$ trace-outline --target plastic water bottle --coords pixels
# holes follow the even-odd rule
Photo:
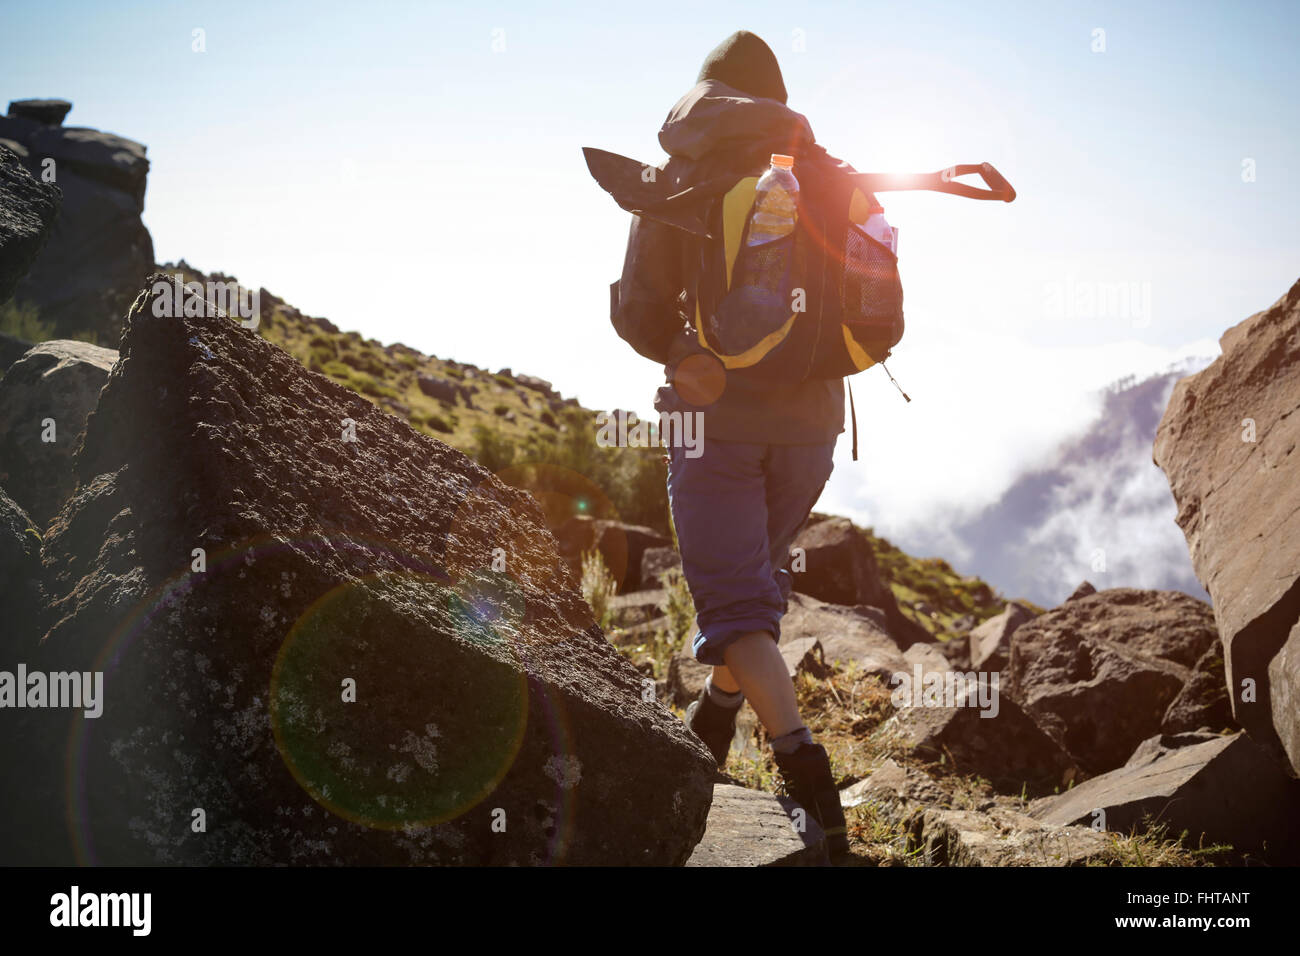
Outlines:
[[[886,247],[896,256],[898,231],[896,227],[891,227],[884,216],[884,208],[879,206],[872,209],[863,228],[867,235]]]
[[[792,171],[793,157],[781,154],[771,154],[770,167],[758,181],[750,221],[746,246],[753,246],[783,238],[793,232],[797,219],[796,203],[800,186]]]

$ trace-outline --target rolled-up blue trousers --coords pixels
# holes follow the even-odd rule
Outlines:
[[[767,631],[777,640],[793,582],[788,567],[790,545],[817,501],[831,473],[834,442],[810,445],[759,444],[711,439],[701,443],[702,455],[688,458],[683,447],[669,447],[668,498],[682,561],[684,575],[696,609],[698,630],[693,639],[693,656],[703,664],[724,666],[723,649],[746,632]]]

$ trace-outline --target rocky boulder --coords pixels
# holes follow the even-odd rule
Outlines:
[[[4,621],[5,640],[0,643],[0,669],[8,669],[16,662],[22,660],[37,647],[34,636],[40,630],[45,601],[43,588],[40,552],[41,540],[39,533],[24,510],[0,488],[0,579],[5,583],[0,596],[0,620]]]
[[[551,383],[543,379],[525,374],[513,376],[517,384],[523,388],[537,392],[549,399],[558,400],[560,396]]]
[[[722,783],[716,785],[705,833],[686,865],[693,867],[829,866],[823,831],[812,818],[797,812],[803,809],[791,800],[765,792]]]
[[[1097,593],[1097,589],[1090,582],[1085,580],[1067,597],[1063,603],[1083,598]]]
[[[421,392],[427,396],[452,404],[456,403],[458,398],[463,399],[466,406],[470,407],[474,390],[468,386],[442,378],[421,373],[417,377],[417,385]]]
[[[1181,592],[1116,588],[1072,600],[1021,626],[1013,635],[1009,662],[1002,691],[1015,702],[1088,773],[1101,773],[1122,765],[1137,744],[1160,730],[1167,711],[1191,678],[1198,660],[1218,640],[1211,607]]]
[[[882,576],[867,537],[847,518],[813,515],[791,544],[791,550],[802,549],[790,566],[794,590],[828,603],[851,606],[865,605],[882,609],[894,639],[904,647],[917,642],[927,642],[935,640],[924,628],[902,614],[892,591]]]
[[[1009,602],[1002,612],[978,625],[969,635],[970,663],[973,670],[999,671],[1006,666],[1009,656],[1012,636],[1021,625],[1033,619],[1035,613],[1018,602]]]
[[[20,145],[24,165],[38,179],[51,172],[64,198],[51,237],[15,290],[15,298],[35,304],[43,321],[53,322],[55,335],[66,336],[89,329],[105,341],[116,341],[124,310],[154,265],[152,240],[142,221],[148,164],[143,144],[110,133],[61,125],[65,101],[43,101],[44,105],[16,101],[0,122],[0,138]]]
[[[795,590],[828,603],[847,605],[866,604],[883,608],[889,589],[882,579],[869,543],[847,518],[833,517],[806,526],[796,537],[791,547],[792,551],[801,550],[792,566]]]
[[[1262,854],[1279,863],[1297,863],[1300,837],[1294,823],[1300,810],[1300,784],[1286,776],[1280,763],[1247,735],[1241,732],[1230,736],[1207,734],[1157,735],[1141,743],[1123,767],[1088,780],[1063,793],[1034,802],[1029,813],[1037,820],[1063,825],[1100,823],[1109,831],[1127,833],[1156,822],[1167,825],[1171,836],[1188,830],[1192,846],[1199,846],[1202,834],[1208,842],[1224,842],[1242,851]]]
[[[1300,301],[1300,281],[1272,306],[1228,330],[1220,340],[1222,354],[1206,369],[1177,383],[1154,441],[1154,461],[1164,470],[1178,506],[1177,520],[1186,538],[1197,577],[1210,593],[1224,649],[1226,679],[1236,721],[1259,741],[1286,753],[1293,768],[1300,772],[1300,709],[1294,706],[1300,686],[1274,687],[1274,677],[1289,681],[1293,670],[1273,665],[1300,619],[1300,490],[1295,452],[1300,440]]]
[[[642,555],[639,581],[642,588],[655,588],[660,586],[660,576],[671,569],[681,567],[680,555],[675,547],[667,546],[646,548]]]
[[[1043,867],[1078,866],[1105,857],[1111,848],[1108,836],[1081,826],[1065,826],[1041,822],[1012,807],[990,803],[977,808],[951,807],[947,796],[926,773],[888,759],[867,778],[841,791],[841,802],[846,808],[868,803],[906,833],[906,850],[927,866],[1026,866]]]
[[[656,586],[654,582],[642,582],[640,573],[642,558],[647,549],[664,547],[670,544],[669,539],[653,529],[609,519],[594,519],[584,515],[576,515],[569,518],[555,530],[563,558],[576,573],[580,573],[582,553],[594,549],[599,551],[606,566],[617,584],[617,594],[622,594]]]
[[[59,99],[23,99],[9,102],[8,116],[21,117],[36,121],[44,125],[60,126],[72,106],[71,102]]]
[[[0,140],[0,304],[8,300],[23,277],[27,274],[46,242],[60,207],[62,193],[56,185],[42,181],[23,166],[21,154],[14,149],[19,145]]]
[[[971,678],[967,680],[953,680],[952,705],[931,706],[908,706],[901,709],[884,725],[884,732],[892,732],[901,751],[923,760],[942,761],[950,772],[980,775],[1001,792],[1042,794],[1063,783],[1072,765],[1071,757],[1012,701],[985,685],[982,692],[976,683],[974,671],[964,675],[950,671],[954,678]],[[949,675],[945,673],[943,689],[946,695]]]
[[[355,393],[309,371],[253,332],[220,317],[159,318],[148,290],[130,309],[120,353],[76,459],[81,489],[51,524],[43,558],[55,597],[43,651],[54,667],[104,670],[104,715],[79,727],[68,790],[78,798],[76,845],[87,862],[129,864],[681,864],[704,833],[715,768],[706,750],[645,687],[642,675],[606,641],[568,578],[537,503],[451,448],[392,418]],[[63,738],[44,742],[51,760],[62,760]],[[199,809],[207,832],[193,832]]]
[[[1238,728],[1232,714],[1225,681],[1222,647],[1217,641],[1197,661],[1187,682],[1169,706],[1162,720],[1160,730],[1162,734],[1176,734],[1207,728],[1215,732]]]
[[[808,638],[818,638],[826,661],[845,665],[852,663],[862,672],[874,674],[887,682],[897,672],[911,672],[912,668],[902,649],[886,629],[882,613],[875,609],[845,607],[825,603],[796,592],[790,596],[788,612],[782,620],[780,644],[784,646]]]
[[[119,353],[80,341],[54,340],[36,345],[6,371],[0,382],[0,484],[30,515],[39,527],[44,527],[75,489],[73,455],[82,435],[88,415],[94,407]]]

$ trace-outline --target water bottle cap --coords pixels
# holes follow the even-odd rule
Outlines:
[[[789,155],[771,153],[770,163],[774,166],[786,168],[791,168],[794,164],[794,158]]]

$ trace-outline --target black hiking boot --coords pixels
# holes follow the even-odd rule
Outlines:
[[[806,809],[808,813],[824,830],[829,855],[833,863],[841,861],[849,854],[845,817],[831,771],[828,755],[820,744],[806,743],[790,754],[773,754],[785,785],[786,795]]]
[[[736,728],[736,717],[740,707],[729,709],[719,705],[710,698],[707,686],[701,692],[700,696],[688,706],[685,716],[686,726],[701,739],[713,756],[719,769],[724,768]]]

